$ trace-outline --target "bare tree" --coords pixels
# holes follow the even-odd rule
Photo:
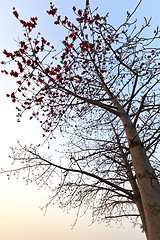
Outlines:
[[[101,17],[96,10],[92,11],[87,0],[84,10],[73,8],[76,18],[77,25],[71,23],[67,17],[63,18],[57,13],[57,9],[51,3],[48,14],[56,18],[54,24],[63,26],[69,32],[62,42],[63,46],[61,53],[57,53],[54,48],[38,33],[37,37],[32,39],[32,31],[36,26],[38,18],[31,18],[29,22],[20,19],[15,8],[13,12],[24,28],[24,40],[18,42],[20,48],[12,53],[4,50],[4,54],[18,65],[18,71],[12,70],[9,74],[18,79],[18,89],[10,95],[13,102],[17,102],[18,117],[22,117],[24,111],[31,111],[30,119],[35,118],[39,121],[45,133],[43,135],[48,144],[54,136],[54,130],[58,129],[69,139],[67,145],[59,162],[51,157],[42,156],[38,151],[38,147],[21,145],[17,148],[12,148],[13,154],[13,161],[18,163],[17,169],[9,170],[9,175],[18,174],[23,170],[26,181],[34,181],[41,186],[47,185],[53,193],[46,207],[50,204],[58,203],[60,207],[70,209],[83,207],[84,211],[92,208],[93,216],[93,221],[104,221],[109,224],[112,219],[117,221],[125,217],[136,219],[140,216],[147,240],[155,240],[160,239],[160,190],[159,181],[160,171],[159,160],[156,154],[160,140],[160,126],[159,122],[160,102],[160,48],[156,46],[160,37],[158,28],[154,31],[154,35],[145,37],[145,32],[150,26],[151,19],[144,18],[144,25],[138,28],[137,21],[131,20],[133,15],[142,1],[141,0],[132,13],[127,13],[126,21],[117,28],[108,23],[108,15]],[[55,184],[57,177],[60,184]],[[9,73],[4,69],[5,74]]]

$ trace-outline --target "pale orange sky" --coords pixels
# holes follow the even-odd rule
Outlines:
[[[133,229],[131,224],[126,222],[125,228],[116,228],[114,224],[111,228],[106,228],[104,224],[96,224],[89,226],[91,218],[89,214],[79,219],[77,224],[72,231],[71,226],[75,218],[75,212],[68,214],[64,213],[56,206],[50,206],[46,215],[44,217],[42,212],[38,206],[43,206],[47,200],[48,195],[47,190],[38,191],[37,186],[33,185],[26,186],[24,181],[12,179],[8,181],[6,176],[0,174],[0,239],[7,240],[63,240],[95,240],[99,239],[104,240],[133,240],[135,239],[142,240],[146,239],[144,235],[138,227]],[[2,52],[4,48],[11,50],[16,48],[15,39],[22,36],[22,30],[18,23],[12,14],[12,7],[16,7],[23,19],[32,16],[39,16],[39,30],[51,40],[58,41],[57,45],[59,45],[59,41],[63,33],[52,33],[52,21],[45,12],[49,7],[49,0],[0,0],[0,10],[1,8],[0,21],[1,34],[0,41],[0,61],[3,59]],[[39,126],[33,122],[29,122],[27,118],[23,120],[19,125],[16,121],[14,106],[4,95],[14,89],[13,79],[8,79],[0,73],[0,82],[1,86],[0,97],[0,109],[1,115],[0,119],[1,149],[0,167],[10,168],[10,161],[8,157],[10,153],[9,146],[15,146],[18,138],[23,143],[36,143],[41,135],[41,131]],[[98,6],[103,13],[110,11],[112,21],[114,20],[116,25],[124,17],[127,10],[132,10],[138,0],[114,0],[110,1],[106,0],[92,0],[91,5]],[[142,21],[144,16],[153,16],[153,25],[160,24],[160,17],[159,13],[160,5],[160,0],[145,0],[136,16]],[[70,15],[73,4],[82,8],[84,0],[54,0],[55,4],[59,7],[59,11],[63,14]]]

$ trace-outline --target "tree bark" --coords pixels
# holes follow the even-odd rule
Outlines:
[[[148,240],[148,232],[147,227],[146,220],[144,212],[144,210],[140,194],[139,193],[139,197],[138,200],[137,198],[135,202],[139,212],[141,218],[142,224],[143,229],[142,227],[142,229],[145,233]]]
[[[121,119],[125,128],[126,133],[128,141],[133,164],[135,170],[136,176],[138,182],[139,190],[143,206],[145,217],[147,229],[147,233],[145,229],[144,229],[148,240],[159,240],[160,238],[160,186],[158,180],[150,163],[148,159],[143,145],[138,135],[137,134],[136,130],[132,123],[130,119],[126,114],[122,114]],[[141,217],[143,223],[143,216],[141,216]],[[140,214],[141,215],[141,211]]]
[[[146,235],[148,236],[148,240],[156,240],[160,239],[160,186],[157,179],[153,169],[150,164],[145,153],[144,147],[141,145],[130,145],[130,150],[134,167],[135,170],[138,183],[143,206],[144,210],[147,228],[147,232]]]

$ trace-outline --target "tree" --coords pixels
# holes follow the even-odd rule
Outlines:
[[[63,46],[61,53],[57,53],[48,41],[38,33],[36,38],[33,31],[37,24],[37,17],[33,17],[27,22],[20,19],[17,11],[13,8],[13,13],[22,25],[24,29],[24,41],[18,41],[18,49],[12,53],[4,50],[4,53],[9,60],[1,64],[15,62],[19,68],[9,71],[3,70],[4,74],[9,74],[17,79],[18,89],[7,96],[17,103],[18,119],[27,111],[31,112],[30,120],[36,118],[40,123],[44,131],[43,138],[49,143],[53,137],[56,129],[68,136],[69,141],[64,151],[64,156],[58,162],[50,157],[41,156],[37,146],[20,146],[12,149],[13,153],[13,162],[22,164],[18,168],[9,171],[9,175],[18,174],[22,171],[26,172],[25,177],[27,181],[34,181],[41,186],[47,185],[54,192],[47,206],[52,203],[58,202],[59,206],[65,208],[79,208],[83,206],[85,211],[91,208],[93,213],[93,221],[104,221],[109,224],[111,220],[118,220],[125,217],[136,219],[140,216],[145,233],[148,240],[155,240],[160,239],[160,190],[159,179],[160,175],[159,162],[156,153],[160,140],[159,112],[160,108],[159,78],[160,74],[160,48],[156,47],[156,41],[160,38],[158,27],[154,32],[154,36],[144,37],[145,30],[149,28],[151,19],[144,18],[144,25],[138,27],[136,21],[130,21],[133,15],[142,1],[140,1],[132,13],[127,13],[126,21],[117,28],[108,23],[108,15],[100,16],[96,10],[92,11],[87,0],[84,10],[73,8],[76,18],[76,23],[71,23],[68,17],[62,18],[57,12],[57,8],[50,2],[50,9],[46,12],[55,18],[54,24],[63,26],[69,32],[62,42]],[[59,185],[52,182],[59,176]]]

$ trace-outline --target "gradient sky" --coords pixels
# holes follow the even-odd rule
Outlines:
[[[39,191],[35,185],[26,186],[25,182],[21,180],[12,179],[8,181],[6,176],[0,174],[0,239],[7,240],[65,240],[80,240],[84,239],[91,240],[95,240],[99,239],[104,240],[135,240],[144,240],[145,238],[138,227],[133,228],[131,224],[126,221],[123,228],[118,228],[114,225],[110,228],[106,228],[105,224],[96,224],[89,226],[91,218],[89,214],[79,219],[77,224],[73,230],[70,229],[75,217],[76,212],[72,211],[70,214],[66,214],[55,206],[50,206],[45,217],[39,207],[44,205],[47,201],[48,193],[44,190]],[[38,29],[46,38],[58,48],[60,45],[60,40],[63,39],[64,32],[59,29],[54,27],[52,18],[47,15],[45,11],[49,9],[49,0],[0,0],[0,7],[1,11],[0,18],[0,27],[1,31],[0,44],[0,62],[3,58],[3,49],[5,48],[9,51],[16,49],[16,44],[14,40],[22,37],[22,29],[18,22],[12,14],[12,8],[16,7],[22,19],[27,19],[32,16],[39,16]],[[42,131],[36,122],[28,121],[27,117],[23,119],[21,123],[16,122],[16,116],[15,106],[4,96],[9,92],[15,89],[14,79],[7,78],[0,73],[0,84],[1,88],[0,95],[0,108],[1,118],[0,116],[1,149],[0,168],[10,168],[10,160],[8,156],[10,153],[9,146],[15,146],[18,138],[23,143],[37,143],[41,135]],[[130,13],[138,1],[136,0],[90,0],[92,8],[99,7],[99,11],[102,15],[110,11],[110,23],[116,26],[122,23],[125,18],[127,9]],[[143,23],[143,17],[153,17],[151,32],[160,22],[160,13],[159,15],[160,4],[159,0],[144,0],[134,17],[139,19],[139,23]],[[74,4],[78,8],[83,8],[86,0],[53,0],[62,16],[66,15],[73,18],[72,7]]]

